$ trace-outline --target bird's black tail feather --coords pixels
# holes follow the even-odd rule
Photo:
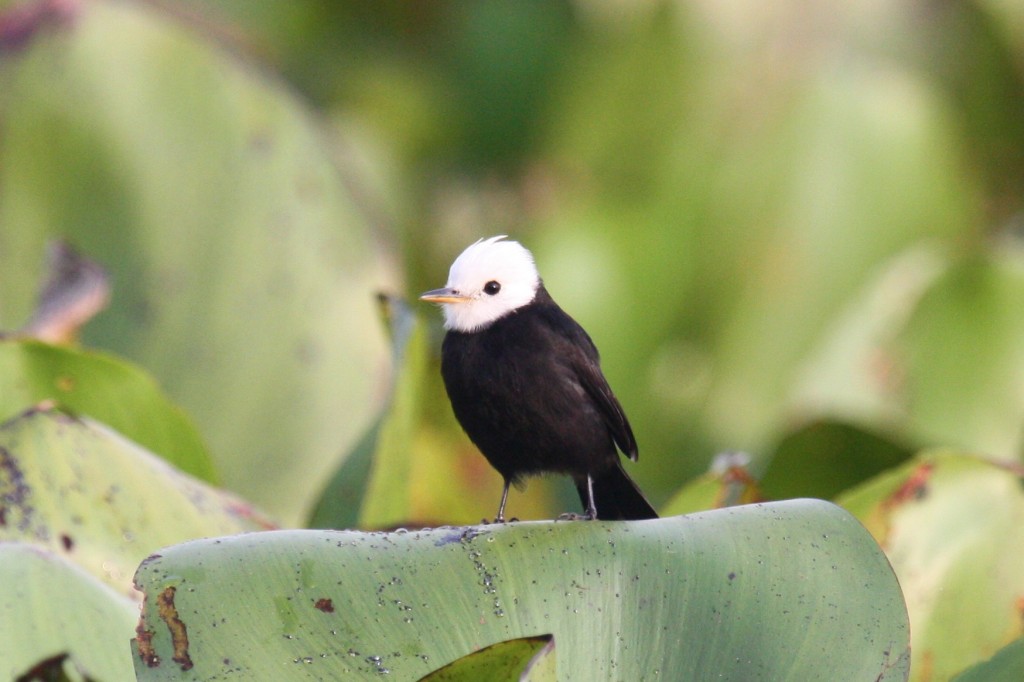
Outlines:
[[[634,482],[619,465],[593,478],[594,503],[597,511],[597,518],[601,520],[636,520],[658,518],[657,513]],[[586,481],[576,486],[584,508],[588,506]]]

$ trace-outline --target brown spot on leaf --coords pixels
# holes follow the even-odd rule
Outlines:
[[[889,511],[912,500],[920,500],[927,496],[928,491],[927,485],[935,467],[935,463],[928,461],[919,465],[899,488],[882,503],[885,509]]]
[[[315,608],[322,611],[326,613],[332,613],[335,611],[332,600],[328,598],[321,598],[316,600],[315,604]]]
[[[920,501],[928,495],[928,484],[937,464],[933,461],[924,461],[914,468],[900,486],[874,507],[863,521],[865,526],[883,548],[887,550],[891,529],[893,514],[905,505],[913,501]]]
[[[160,659],[153,648],[152,639],[154,635],[153,631],[145,629],[141,617],[136,629],[136,641],[138,645],[140,658],[148,667],[152,668],[160,665]]]
[[[31,489],[21,468],[18,460],[13,453],[4,447],[0,447],[0,525],[5,526],[12,523],[19,532],[28,533],[32,525],[34,510],[30,502],[31,494]]]
[[[61,544],[65,551],[70,552],[74,546],[74,542],[70,535],[65,534],[61,534],[60,537]]]
[[[934,653],[930,650],[926,650],[920,657],[920,662],[915,672],[915,678],[922,680],[934,680]]]
[[[171,659],[180,664],[182,670],[186,671],[192,669],[193,665],[188,652],[189,644],[186,625],[179,617],[174,601],[176,590],[175,586],[169,586],[160,593],[157,600],[158,612],[161,618],[166,624],[170,632],[174,654]]]

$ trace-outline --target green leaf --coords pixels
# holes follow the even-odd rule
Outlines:
[[[1018,638],[998,651],[989,659],[972,666],[954,678],[952,682],[1018,682],[1024,678],[1024,638]]]
[[[48,345],[40,342],[0,339],[0,423],[32,406],[49,399],[76,413],[89,416],[110,426],[135,442],[156,453],[181,470],[208,481],[216,479],[212,462],[197,430],[183,411],[170,402],[151,377],[137,367],[102,353]]]
[[[948,270],[922,299],[896,347],[904,362],[904,392],[913,434],[924,442],[982,453],[995,457],[1020,459],[1022,440],[1021,424],[1024,419],[1024,357],[1024,250],[1005,242],[1001,248],[974,255]]]
[[[371,426],[348,454],[341,465],[325,486],[318,501],[314,507],[306,526],[310,528],[326,528],[341,529],[358,527],[361,507],[366,497],[366,493],[373,465],[374,457],[378,450],[382,425],[387,419],[386,411]]]
[[[886,551],[905,594],[911,622],[914,680],[948,679],[969,665],[985,658],[1020,633],[1020,595],[1024,593],[1024,574],[1020,569],[1024,548],[1024,471],[952,452],[927,452],[840,497],[839,502],[865,524]]]
[[[69,657],[62,667],[72,666],[92,679],[113,681],[132,679],[132,666],[127,640],[132,635],[139,608],[133,600],[114,591],[64,557],[35,545],[20,542],[0,541],[0,678],[14,680],[45,661],[64,655]]]
[[[545,637],[547,644],[537,652],[528,663],[519,678],[518,682],[557,682],[557,651],[554,639]]]
[[[761,481],[765,494],[772,499],[811,496],[829,499],[885,470],[902,463],[912,455],[911,450],[879,434],[842,422],[831,420],[818,420],[810,423],[786,435],[776,448],[766,472]]]
[[[555,656],[554,641],[551,635],[546,636],[528,637],[497,643],[463,657],[423,677],[420,682],[474,682],[478,680],[488,680],[499,681],[557,679],[554,675]],[[527,678],[522,677],[528,670],[530,674]]]
[[[32,410],[0,426],[0,542],[16,541],[29,543],[74,563],[121,594],[132,595],[131,574],[142,559],[161,546],[194,538],[272,527],[261,516],[238,498],[213,488],[177,470],[158,457],[115,432],[87,418],[74,418],[53,409]]]
[[[550,633],[558,644],[559,668],[579,679],[708,679],[713,675],[742,680],[905,679],[909,657],[905,606],[888,562],[860,524],[831,503],[800,500],[640,522],[538,522],[387,533],[340,531],[280,531],[196,541],[162,550],[140,566],[135,581],[145,595],[136,670],[140,680],[219,679],[228,673],[250,679],[378,679],[384,668],[394,680],[415,680],[474,651],[510,640]]]
[[[322,482],[377,412],[378,384],[387,372],[386,346],[376,322],[372,292],[393,282],[392,268],[368,226],[373,192],[357,183],[361,169],[325,125],[262,65],[217,44],[199,15],[162,10],[154,4],[98,0],[77,5],[58,29],[49,24],[25,37],[17,52],[0,60],[0,224],[4,225],[0,262],[0,325],[13,329],[27,320],[46,240],[62,235],[111,273],[112,305],[84,328],[84,343],[111,350],[146,367],[199,424],[225,484],[292,524],[305,517]]]

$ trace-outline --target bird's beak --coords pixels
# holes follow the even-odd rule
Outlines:
[[[428,291],[420,295],[420,300],[435,303],[461,303],[470,300],[470,297],[462,294],[451,288],[447,287]]]

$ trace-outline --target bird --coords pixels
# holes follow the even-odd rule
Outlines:
[[[452,263],[445,287],[421,293],[420,300],[441,305],[446,330],[441,351],[441,375],[455,416],[469,438],[505,481],[495,523],[504,523],[510,485],[522,486],[526,477],[549,473],[569,475],[573,480],[584,509],[583,519],[634,520],[657,518],[657,513],[623,468],[619,451],[635,462],[639,454],[631,425],[601,370],[598,350],[586,331],[554,301],[544,285],[529,249],[501,235],[479,240],[465,249]]]

